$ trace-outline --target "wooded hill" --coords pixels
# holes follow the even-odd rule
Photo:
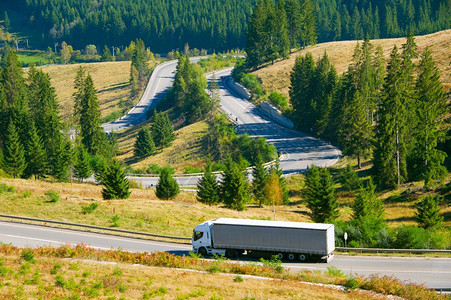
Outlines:
[[[182,50],[187,41],[192,47],[216,50],[245,48],[247,25],[257,0],[244,0],[240,1],[226,0],[203,1],[199,0],[172,1],[162,0],[149,1],[143,0],[130,1],[122,0],[91,0],[87,1],[69,0],[65,1],[53,0],[44,1],[30,0],[4,0],[0,5],[0,16],[13,31],[20,31],[26,35],[31,35],[31,47],[44,49],[56,42],[65,41],[78,49],[84,48],[87,44],[115,46],[127,45],[132,39],[141,38],[155,52],[167,52],[173,49]],[[417,34],[424,34],[450,28],[451,12],[449,0],[391,0],[387,1],[375,0],[304,0],[294,1],[284,0],[287,11],[291,5],[302,7],[313,4],[316,21],[316,30],[319,42],[335,40],[362,39],[366,33],[371,38],[396,37],[404,36],[411,29]],[[5,10],[11,13],[5,16]]]

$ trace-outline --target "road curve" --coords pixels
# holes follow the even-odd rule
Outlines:
[[[348,274],[368,276],[373,274],[393,276],[401,280],[425,285],[430,288],[441,289],[451,289],[451,258],[392,257],[378,256],[358,256],[336,255],[334,259],[329,263],[284,263],[283,266],[295,271],[299,271],[303,269],[326,271],[328,267],[335,267]],[[19,247],[60,246],[67,243],[73,245],[83,243],[90,247],[100,249],[122,249],[134,252],[143,252],[164,251],[179,255],[187,255],[191,249],[190,245],[175,244],[171,243],[121,237],[76,231],[39,226],[4,222],[0,222],[0,242],[9,243]]]
[[[338,149],[323,141],[303,134],[294,130],[283,127],[266,117],[255,105],[231,91],[226,84],[227,80],[218,80],[221,103],[221,108],[236,125],[237,132],[246,133],[253,137],[265,137],[269,143],[274,144],[279,152],[283,154],[280,165],[285,174],[303,173],[312,164],[319,166],[331,166],[339,159],[341,153]],[[145,120],[145,111],[154,107],[161,100],[172,85],[178,61],[170,61],[156,67],[151,77],[144,93],[139,103],[120,119],[113,122],[102,125],[107,132],[122,130],[129,126],[137,124]],[[159,177],[129,177],[146,187],[156,185]],[[175,178],[181,186],[191,187],[196,185],[200,177],[181,177]],[[216,78],[230,78],[231,68],[214,73]],[[201,58],[191,58],[192,63]],[[206,77],[211,80],[212,73]]]

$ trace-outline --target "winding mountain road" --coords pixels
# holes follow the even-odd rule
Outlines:
[[[236,125],[237,132],[246,133],[253,137],[265,137],[269,143],[274,144],[279,152],[283,154],[280,164],[282,170],[286,175],[304,172],[312,164],[319,166],[329,166],[337,162],[341,154],[338,149],[325,142],[279,125],[262,114],[259,108],[239,95],[235,93],[225,84],[229,79],[232,69],[226,69],[215,73],[216,78],[223,78],[218,81],[221,108]],[[151,109],[163,98],[172,85],[178,61],[170,61],[157,66],[150,79],[140,102],[125,115],[118,120],[102,125],[106,132],[118,131],[146,120],[146,110]],[[182,176],[174,176],[180,186],[187,187],[196,186],[200,177],[192,176],[188,177]],[[158,177],[136,177],[128,177],[140,183],[145,187],[157,185]],[[201,58],[191,58],[192,63],[197,61]],[[211,74],[206,77],[210,80]]]

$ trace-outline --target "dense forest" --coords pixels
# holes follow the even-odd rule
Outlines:
[[[258,0],[252,0],[232,1],[234,0],[212,1],[195,0],[177,1],[157,0],[153,1],[139,0],[134,1],[118,0],[69,0],[65,1],[53,0],[4,0],[0,6],[0,19],[10,19],[12,30],[18,29],[25,34],[35,32],[31,38],[33,47],[45,49],[55,42],[65,41],[79,50],[92,43],[100,49],[103,45],[114,46],[128,45],[130,41],[140,38],[155,52],[165,53],[174,49],[182,49],[187,41],[192,48],[201,48],[213,50],[221,50],[245,47],[247,26]],[[394,37],[405,36],[410,29],[417,34],[424,34],[450,28],[451,16],[451,8],[448,0],[391,0],[387,1],[373,0],[312,0],[316,23],[316,31],[319,42],[334,40],[363,39],[366,33],[371,38]],[[310,0],[284,1],[293,5],[303,7]],[[13,9],[16,17],[6,18],[4,8]]]

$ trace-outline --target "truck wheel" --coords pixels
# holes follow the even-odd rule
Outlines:
[[[284,253],[278,253],[277,255],[277,259],[282,260],[284,259]]]
[[[302,261],[306,261],[306,257],[307,258],[305,254],[300,254],[299,256],[299,260]]]
[[[198,251],[201,255],[205,257],[206,255],[207,257],[207,250],[203,247],[201,247]]]
[[[289,254],[288,255],[288,260],[292,261],[295,260],[296,256],[295,254],[291,253]]]

